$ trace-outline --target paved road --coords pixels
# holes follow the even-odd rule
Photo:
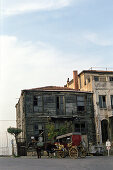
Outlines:
[[[68,158],[60,159],[53,159],[47,158],[49,159],[41,158],[43,159],[27,158],[0,158],[0,170],[113,170],[113,156],[107,157],[107,156],[105,157],[88,157],[84,159],[72,159]]]

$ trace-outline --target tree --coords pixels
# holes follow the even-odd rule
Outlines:
[[[65,121],[63,125],[59,126],[59,129],[56,129],[55,127],[55,123],[51,122],[47,122],[49,123],[47,124],[46,127],[48,134],[48,139],[52,141],[54,141],[54,140],[57,136],[62,135],[67,133],[72,132],[72,122]]]
[[[48,123],[46,126],[47,131],[48,135],[48,139],[52,141],[54,141],[54,139],[57,135],[58,137],[58,132],[55,128],[55,124],[51,122],[52,123]]]
[[[13,127],[9,127],[7,130],[7,132],[13,135],[14,135],[14,136],[16,140],[17,143],[17,136],[23,131],[21,129]]]
[[[16,143],[17,145],[17,136],[23,131],[21,129],[13,127],[9,127],[7,130],[7,132],[11,134],[15,137]],[[17,156],[18,154],[18,146],[17,148]],[[13,152],[13,154],[14,154],[14,153]]]

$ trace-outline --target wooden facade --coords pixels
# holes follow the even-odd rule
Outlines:
[[[87,135],[88,144],[89,143],[90,143],[94,144],[96,139],[95,138],[94,114],[93,103],[93,98],[92,93],[88,92],[85,92],[77,91],[74,89],[70,89],[65,87],[61,87],[51,86],[49,87],[36,88],[34,89],[22,90],[20,98],[16,106],[17,127],[22,129],[22,133],[20,134],[19,138],[24,138],[27,143],[31,140],[31,137],[37,138],[42,132],[43,136],[43,140],[45,141],[47,140],[47,136],[46,125],[50,119],[52,121],[55,123],[55,126],[57,130],[61,125],[63,125],[65,121],[72,122],[73,130],[73,132],[79,132],[83,135]]]

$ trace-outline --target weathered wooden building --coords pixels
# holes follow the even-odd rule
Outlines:
[[[17,104],[16,105],[16,109],[17,127],[22,129],[22,132],[19,137],[23,139],[28,143],[31,139],[33,136],[36,140],[40,133],[44,134],[43,135],[43,140],[45,141],[47,140],[46,127],[47,122],[51,119],[55,124],[57,130],[65,121],[71,121],[73,126],[73,132],[79,132],[83,135],[87,135],[88,144],[89,143],[95,143],[95,131],[94,120],[93,99],[92,94],[91,92],[87,92],[77,91],[74,89],[64,87],[48,86],[46,87],[38,88],[23,90],[21,91],[21,95]]]

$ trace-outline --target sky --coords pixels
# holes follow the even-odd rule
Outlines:
[[[108,68],[113,70],[113,0],[42,0],[0,0],[0,71],[0,128],[1,130],[14,125],[14,120],[16,120],[16,111],[15,106],[21,93],[21,90],[25,89],[34,88],[52,85],[59,86],[63,86],[66,84],[68,76],[71,80],[73,70],[78,70],[78,72],[86,69],[90,69],[91,67]],[[1,121],[3,120],[10,120],[8,121]]]

